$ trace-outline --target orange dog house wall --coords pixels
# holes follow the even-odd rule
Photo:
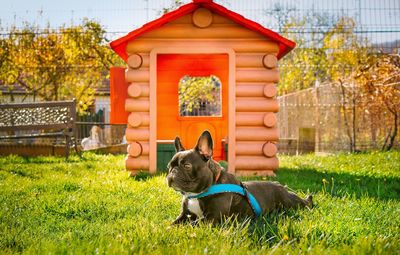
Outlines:
[[[256,23],[209,0],[193,0],[193,1],[143,26],[112,42],[110,47],[127,62],[128,68],[111,68],[111,122],[127,121],[126,138],[128,145],[128,154],[126,160],[126,168],[133,174],[142,171],[157,172],[157,145],[172,141],[177,135],[181,137],[185,148],[192,148],[201,132],[205,129],[210,130],[214,140],[214,159],[219,160],[227,156],[229,171],[238,175],[273,175],[279,164],[277,153],[278,134],[276,113],[279,109],[276,97],[276,87],[279,80],[277,61],[295,47],[295,43]],[[214,114],[195,116],[182,114],[182,104],[179,94],[180,82],[201,77],[211,80],[216,84],[214,90],[221,105]],[[227,142],[228,155],[224,155],[223,141]]]

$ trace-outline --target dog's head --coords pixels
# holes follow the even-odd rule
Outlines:
[[[218,163],[212,159],[213,149],[213,141],[211,135],[208,131],[204,131],[200,136],[195,147],[189,150],[185,150],[178,136],[175,140],[175,144],[176,154],[173,156],[168,165],[169,172],[167,176],[167,182],[169,186],[183,194],[192,193],[200,193],[204,191],[214,183],[221,168]]]

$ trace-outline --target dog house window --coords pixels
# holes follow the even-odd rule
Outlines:
[[[212,116],[216,117],[221,116],[221,82],[218,77],[213,75],[209,76],[197,76],[193,77],[188,75],[185,75],[180,79],[179,84],[179,106],[180,116]]]

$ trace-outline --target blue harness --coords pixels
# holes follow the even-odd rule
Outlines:
[[[248,201],[256,217],[258,217],[262,214],[262,210],[258,202],[254,196],[250,193],[247,190],[244,186],[242,186],[234,184],[217,184],[210,186],[210,188],[204,192],[196,195],[190,196],[188,196],[189,199],[196,198],[201,198],[217,194],[224,193],[235,193],[244,196]]]

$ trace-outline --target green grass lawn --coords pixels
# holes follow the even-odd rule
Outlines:
[[[45,157],[36,158],[6,157],[0,158],[0,254],[18,253],[31,254],[130,254],[134,253],[151,254],[288,254],[308,253],[315,254],[400,254],[400,152],[387,152],[349,155],[325,156],[308,155],[295,157],[281,156],[281,168],[275,179],[303,196],[313,192],[316,205],[311,211],[301,210],[272,214],[256,222],[238,222],[233,220],[221,226],[214,227],[205,224],[195,227],[188,225],[171,227],[170,224],[179,213],[181,197],[165,184],[165,174],[149,177],[130,178],[124,168],[124,157],[86,154],[83,161],[74,156],[67,164],[63,158]]]

